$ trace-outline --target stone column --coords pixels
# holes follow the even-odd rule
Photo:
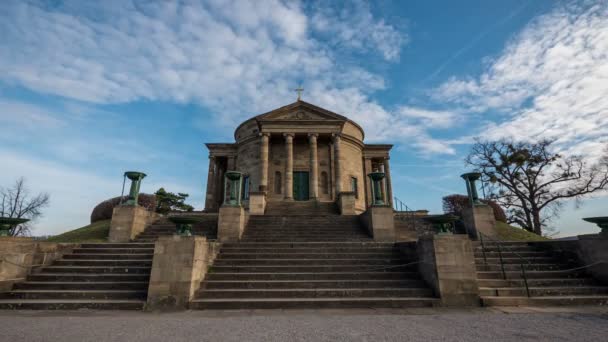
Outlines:
[[[209,163],[207,183],[205,209],[209,210],[215,208],[215,156],[209,156]]]
[[[227,171],[236,171],[236,156],[228,156],[227,165]],[[223,183],[223,180],[222,181]]]
[[[289,200],[293,199],[293,141],[294,133],[284,133],[286,149],[286,158],[285,181],[285,199]]]
[[[261,133],[260,152],[260,165],[261,163],[260,176],[259,191],[267,191],[268,187],[268,169],[269,147],[269,139],[270,133]]]
[[[317,140],[318,134],[314,133],[311,133],[307,136],[309,137],[310,159],[310,173],[311,177],[310,186],[310,194],[312,199],[318,199],[318,159],[317,144]]]
[[[371,158],[365,158],[364,161],[364,180],[366,195],[366,201],[367,207],[370,207],[373,203],[371,187],[373,186],[369,179],[370,178],[366,176],[373,171],[372,168],[372,162]]]
[[[385,186],[387,201],[387,205],[389,205],[392,207],[393,203],[392,186],[390,171],[389,157],[386,157],[383,163],[385,175],[385,182],[386,188]]]
[[[342,171],[340,158],[340,154],[341,136],[338,134],[333,135],[334,145],[334,152],[335,174],[335,180],[336,198],[339,198],[341,191],[342,193],[341,171]]]

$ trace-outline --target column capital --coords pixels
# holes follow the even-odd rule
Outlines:
[[[293,138],[294,138],[295,134],[293,133],[283,133],[283,135],[286,139]]]
[[[308,133],[308,137],[311,138],[318,138],[319,134],[317,133]]]
[[[211,160],[214,160],[216,157],[214,155],[210,155],[207,157]]]
[[[333,133],[332,135],[332,139],[335,143],[335,141],[340,141],[341,139],[342,134],[340,133]]]
[[[267,132],[260,132],[258,135],[258,136],[263,137],[270,137],[271,135],[271,133]]]

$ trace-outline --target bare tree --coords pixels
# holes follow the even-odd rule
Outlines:
[[[31,198],[23,177],[16,181],[12,187],[4,188],[0,188],[0,216],[14,218],[20,218],[29,219],[30,222],[12,227],[9,232],[9,236],[25,236],[29,235],[31,226],[29,224],[42,216],[42,209],[49,205],[50,196],[46,193],[41,193]]]
[[[599,163],[591,165],[580,156],[564,156],[550,151],[552,141],[546,140],[535,143],[503,140],[501,141],[477,141],[466,159],[466,164],[482,173],[482,181],[489,182],[489,196],[507,209],[509,223],[514,223],[529,231],[541,235],[544,228],[550,220],[559,216],[559,210],[565,199],[581,200],[584,196],[608,188],[608,151]]]

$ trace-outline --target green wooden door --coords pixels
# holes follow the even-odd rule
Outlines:
[[[293,196],[294,200],[300,201],[304,201],[309,199],[309,172],[295,171],[297,172],[293,172]]]

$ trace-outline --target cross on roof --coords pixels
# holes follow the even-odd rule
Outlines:
[[[300,101],[301,99],[301,95],[304,90],[304,87],[303,89],[301,85],[298,88],[294,89],[298,94],[297,100]]]

